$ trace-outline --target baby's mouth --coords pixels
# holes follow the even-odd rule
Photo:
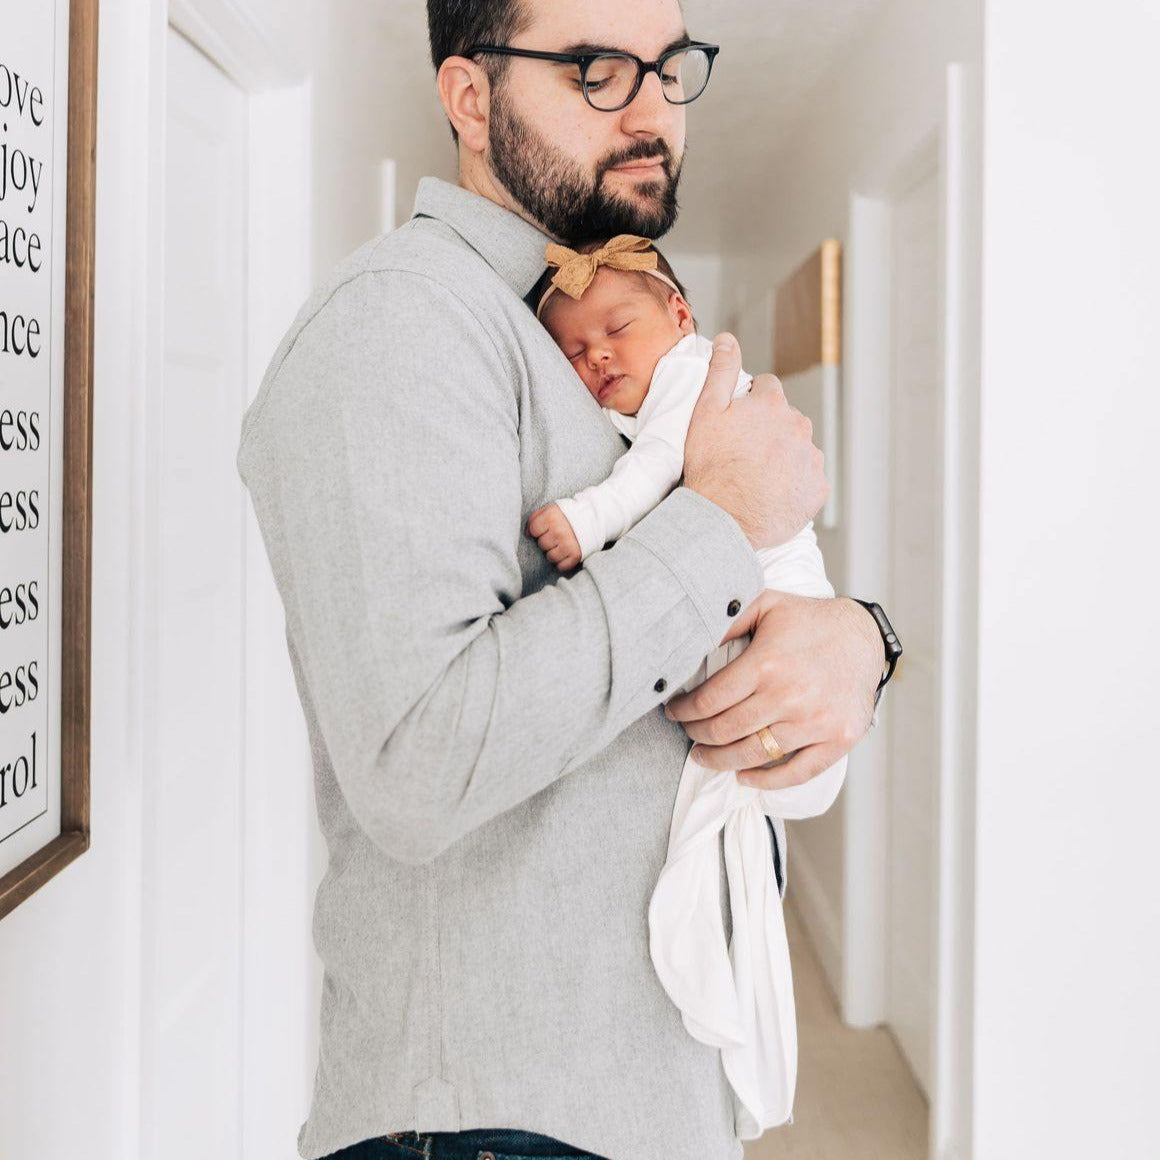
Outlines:
[[[612,390],[619,384],[620,380],[624,377],[622,373],[604,377],[598,390],[598,400],[603,401]]]

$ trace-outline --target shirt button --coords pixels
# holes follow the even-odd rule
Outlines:
[[[654,690],[659,693],[663,693],[667,687],[667,682],[663,677],[658,679],[654,685]]]
[[[495,1154],[490,1151],[483,1151],[479,1153],[478,1160],[495,1160]]]
[[[727,609],[727,614],[731,617],[736,616],[739,612],[741,608],[740,600],[734,599],[729,602]]]

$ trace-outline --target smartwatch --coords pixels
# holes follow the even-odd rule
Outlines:
[[[877,707],[883,688],[893,676],[898,659],[902,656],[903,650],[898,637],[880,605],[874,602],[869,602],[852,597],[849,598],[864,607],[874,618],[877,625],[883,642],[886,667],[875,694],[875,707]]]

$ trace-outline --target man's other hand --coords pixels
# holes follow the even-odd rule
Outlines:
[[[746,783],[762,789],[783,788],[804,783],[833,765],[865,735],[874,713],[875,693],[884,666],[884,650],[875,621],[862,606],[847,598],[814,598],[767,590],[762,591],[724,637],[721,643],[751,632],[752,640],[740,655],[692,691],[672,698],[665,707],[667,717],[682,723],[689,737],[699,745],[693,756],[704,767],[747,774]],[[768,755],[756,733],[767,725],[782,750],[792,755],[770,770]]]
[[[808,418],[788,403],[779,380],[771,374],[756,375],[747,394],[732,399],[742,362],[737,340],[728,333],[716,336],[709,373],[691,417],[685,445],[684,485],[709,499],[733,516],[755,549],[776,547],[788,541],[816,515],[830,493],[822,453],[812,442],[812,424]]]

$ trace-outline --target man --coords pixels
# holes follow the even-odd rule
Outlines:
[[[684,108],[665,99],[671,75],[647,71],[628,105],[611,113],[592,106],[577,64],[475,49],[478,45],[569,53],[608,44],[652,62],[687,39],[678,1],[428,0],[439,93],[459,145],[460,184],[423,179],[410,223],[348,257],[298,314],[245,417],[239,457],[285,608],[288,647],[311,738],[319,815],[332,857],[316,898],[314,938],[325,967],[314,1106],[297,1139],[301,1157],[589,1155],[624,1160],[740,1157],[730,1094],[717,1051],[691,1038],[657,980],[648,954],[647,903],[665,855],[673,798],[691,738],[707,746],[702,761],[727,770],[769,763],[762,727],[791,758],[759,784],[788,784],[825,770],[867,730],[884,657],[876,623],[858,604],[765,594],[754,548],[784,542],[817,512],[828,490],[808,425],[768,375],[730,403],[741,352],[723,342],[689,430],[684,483],[615,544],[563,579],[524,528],[535,508],[604,478],[625,447],[523,300],[543,271],[545,243],[627,231],[658,236],[671,226],[684,143]],[[679,687],[723,638],[753,632],[746,653],[664,715],[665,689]]]

